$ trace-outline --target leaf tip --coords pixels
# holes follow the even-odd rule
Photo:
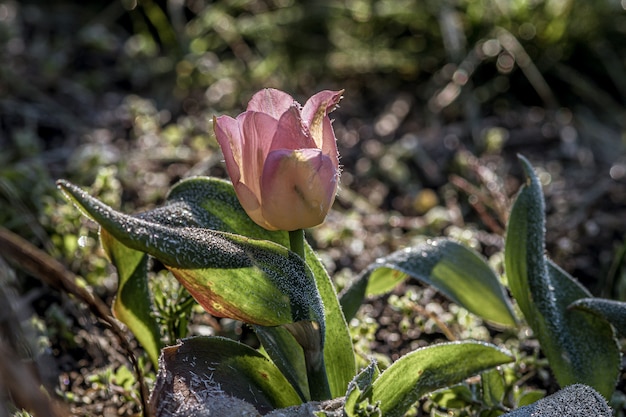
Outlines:
[[[59,179],[56,181],[56,185],[66,199],[76,207],[87,217],[93,219],[93,215],[88,211],[83,201],[89,200],[89,195],[79,187],[75,185],[69,181],[64,179]]]
[[[517,157],[522,166],[523,170],[528,182],[532,181],[533,180],[531,179],[535,177],[535,172],[533,167],[529,160],[524,156],[521,154],[517,154]]]
[[[76,185],[67,180],[63,179],[57,179],[56,184],[57,188],[62,192],[65,198],[72,202],[77,203],[81,200],[86,193],[85,191]]]
[[[68,190],[72,185],[70,182],[64,179],[57,179],[55,183],[57,187],[64,195],[64,196],[68,196]]]

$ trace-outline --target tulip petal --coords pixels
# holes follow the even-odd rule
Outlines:
[[[265,113],[278,120],[287,110],[295,104],[297,104],[293,98],[288,94],[282,91],[270,88],[266,88],[256,93],[251,99],[248,104],[247,111],[253,111]]]
[[[272,143],[272,139],[277,128],[278,122],[270,116],[264,113],[248,111],[239,115],[237,119],[241,128],[241,136],[243,140],[240,171],[241,173],[241,180],[260,201],[260,188],[259,179],[262,173],[264,164]]]
[[[318,149],[302,149],[293,151],[281,149],[269,152],[261,180],[262,210],[264,219],[275,228],[288,231],[316,226],[322,223],[334,200],[337,187],[338,171],[332,160]]]
[[[233,183],[236,184],[240,181],[241,176],[240,169],[242,165],[242,146],[243,142],[241,134],[238,120],[232,118],[228,116],[213,117],[214,130],[216,137],[224,155],[227,171]]]
[[[338,155],[336,143],[336,138],[328,114],[332,112],[342,97],[343,91],[332,91],[326,90],[313,95],[305,104],[302,110],[302,118],[309,129],[311,135],[315,142],[317,147],[323,150],[324,154],[330,156],[338,168]]]
[[[240,182],[236,184],[233,184],[239,201],[241,205],[252,220],[259,225],[267,229],[267,222],[263,218],[261,209],[260,198],[253,193],[248,186]]]
[[[276,129],[277,121],[266,114],[255,112],[244,112],[235,119],[224,115],[214,119],[214,128],[216,136],[224,155],[227,170],[237,194],[239,201],[246,212],[255,222],[263,227],[268,227],[262,216],[260,206],[260,188],[259,179],[263,169],[263,165],[271,143],[273,133]]]
[[[290,150],[312,148],[317,148],[316,144],[310,135],[307,128],[302,121],[299,109],[292,105],[280,118],[272,142],[270,151],[281,149],[288,149]]]
[[[248,105],[248,110],[234,119],[224,116],[214,119],[214,128],[225,157],[226,166],[241,204],[250,217],[259,225],[269,230],[292,230],[314,226],[322,222],[334,200],[339,176],[339,162],[336,140],[328,114],[340,100],[343,91],[323,91],[310,98],[303,109],[289,94],[273,89],[264,89],[253,96]],[[295,217],[291,205],[297,209]]]

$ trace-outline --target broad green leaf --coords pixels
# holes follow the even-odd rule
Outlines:
[[[112,307],[115,317],[129,328],[146,351],[153,365],[157,367],[160,350],[162,346],[159,328],[153,313],[151,299],[148,288],[147,277],[148,256],[143,252],[131,249],[125,246],[102,229],[100,236],[101,242],[109,259],[116,267],[118,274],[118,286],[116,296]]]
[[[510,289],[539,342],[560,385],[564,386],[576,383],[582,383],[592,386],[608,398],[612,395],[619,372],[620,360],[619,350],[610,325],[604,320],[584,312],[568,309],[569,305],[579,299],[591,297],[589,292],[565,272],[546,258],[544,236],[545,225],[544,202],[540,184],[529,162],[520,155],[520,159],[528,180],[519,193],[512,209],[507,230],[505,249],[505,269]]]
[[[250,219],[241,206],[231,183],[220,179],[208,177],[195,177],[183,180],[173,186],[167,196],[164,206],[158,208],[145,213],[141,216],[159,223],[169,223],[173,226],[197,226],[213,230],[236,234],[255,239],[272,241],[289,248],[289,240],[288,233],[284,231],[269,231],[259,226]]]
[[[626,302],[622,302],[618,301],[599,298],[583,298],[577,300],[568,307],[571,309],[576,309],[589,312],[603,318],[614,326],[618,333],[619,333],[626,338]]]
[[[164,206],[139,214],[140,218],[175,227],[199,227],[237,234],[257,239],[272,241],[288,248],[289,242],[288,233],[283,231],[269,231],[260,227],[250,219],[241,206],[230,182],[214,178],[196,177],[178,182],[169,192]],[[267,353],[297,389],[305,400],[308,395],[308,386],[303,358],[295,358],[302,355],[302,346],[284,329],[272,327],[254,326],[255,330],[265,346]]]
[[[352,341],[345,316],[339,302],[335,288],[325,268],[311,247],[307,244],[305,248],[306,261],[314,275],[321,298],[323,302],[326,321],[326,338],[328,342],[324,347],[324,355],[331,393],[334,398],[344,395],[347,385],[354,376],[357,370]]]
[[[495,346],[480,342],[467,341],[441,344],[419,349],[404,356],[388,367],[372,385],[371,401],[372,405],[380,400],[380,409],[385,417],[401,416],[417,401],[424,395],[433,391],[459,383],[471,376],[496,366],[511,362],[515,359],[507,352]]]
[[[278,231],[270,232],[256,225],[241,208],[231,183],[214,178],[198,177],[182,181],[172,188],[164,205],[153,210],[136,215],[138,219],[167,228],[172,228],[184,231],[192,231],[188,235],[192,238],[204,239],[203,235],[214,236],[211,231],[228,232],[222,236],[230,234],[244,235],[251,238],[272,241],[286,248],[290,244],[287,232]],[[306,263],[312,273],[319,292],[318,300],[321,295],[323,306],[323,314],[326,318],[325,338],[334,342],[325,347],[324,354],[332,396],[341,396],[355,372],[355,360],[348,328],[331,281],[323,266],[311,248],[306,244]],[[63,189],[71,189],[82,200],[90,197],[68,182],[60,181],[59,186]],[[292,346],[282,350],[300,349],[294,339],[289,339]],[[297,262],[294,258],[296,254],[290,254],[291,263]],[[182,249],[170,246],[169,251],[177,251]],[[288,358],[273,358],[279,363]],[[190,254],[196,254],[200,252],[194,247]],[[269,354],[277,355],[279,351],[274,351]],[[245,238],[230,236],[236,240]],[[249,277],[249,281],[257,282]],[[181,276],[185,273],[179,272]]]
[[[119,213],[69,183],[61,183],[62,188],[74,201],[82,209],[113,237],[129,248],[149,254],[162,262],[206,310],[217,316],[234,318],[248,323],[266,326],[275,326],[305,320],[317,321],[323,329],[324,319],[322,304],[309,269],[297,255],[274,242],[250,239],[242,236],[196,227],[174,227]]]
[[[242,235],[256,239],[269,240],[289,248],[289,237],[286,231],[269,231],[262,228],[252,221],[240,205],[231,183],[223,180],[205,177],[196,177],[181,181],[173,187],[168,196],[165,207],[144,214],[147,216],[161,219],[177,219],[187,225],[191,224],[210,229]],[[351,339],[345,318],[341,309],[334,286],[324,267],[308,243],[305,247],[306,263],[312,271],[323,304],[326,321],[325,340],[333,341],[324,346],[324,355],[329,383],[333,397],[344,395],[346,387],[356,372],[356,364]],[[286,358],[272,357],[277,363],[284,362]],[[296,343],[292,348],[286,346],[283,350],[299,349]],[[277,355],[279,351],[267,352],[271,355]]]
[[[177,410],[201,403],[194,410],[197,414],[210,415],[212,403],[226,396],[234,397],[250,403],[261,413],[265,414],[271,410],[300,404],[301,400],[297,393],[276,366],[262,354],[243,344],[222,337],[195,337],[182,340],[179,344],[163,349],[156,385],[151,397],[151,405],[154,409],[158,408],[162,416],[164,411],[170,410],[172,415]]]
[[[368,268],[342,296],[341,300],[345,310],[346,317],[353,317],[364,296],[378,295],[389,291],[409,276],[436,288],[454,302],[486,320],[503,325],[512,326],[516,323],[510,304],[503,288],[495,274],[483,258],[474,251],[449,239],[434,239],[410,248],[400,250],[378,260]]]

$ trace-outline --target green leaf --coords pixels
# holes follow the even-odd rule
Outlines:
[[[161,414],[167,410],[172,412],[193,405],[201,400],[208,411],[215,400],[225,396],[235,397],[252,404],[259,412],[264,414],[276,408],[282,408],[300,404],[301,399],[291,385],[274,364],[259,352],[243,344],[222,337],[195,337],[182,340],[178,345],[164,348],[162,354],[157,382],[151,397],[151,406],[158,407]],[[198,414],[202,407],[195,407]]]
[[[306,374],[306,365],[304,360],[302,347],[288,330],[282,327],[271,327],[255,326],[255,331],[264,349],[275,364],[292,384],[304,402],[311,400],[309,393],[309,386]]]
[[[366,407],[371,404],[369,402],[369,397],[371,396],[372,384],[378,377],[380,374],[376,361],[372,360],[368,366],[359,372],[349,384],[345,396],[344,411],[348,417],[356,417],[362,415],[361,411],[362,407]]]
[[[495,274],[483,258],[474,251],[449,239],[434,239],[410,248],[400,250],[378,260],[365,271],[347,291],[342,294],[341,302],[345,310],[346,317],[353,317],[364,296],[378,295],[389,291],[409,276],[436,288],[454,302],[471,312],[491,322],[512,327],[516,322],[510,304],[503,288]]]
[[[289,240],[288,233],[284,231],[269,231],[259,226],[250,219],[241,206],[231,183],[220,179],[208,177],[195,177],[179,181],[169,192],[164,206],[142,214],[142,217],[148,218],[159,223],[182,226],[196,226],[218,231],[226,232],[240,235],[255,239],[268,240],[289,248]]]
[[[491,369],[481,375],[483,403],[490,407],[496,407],[501,406],[506,392],[504,378],[498,369]]]
[[[620,358],[618,347],[609,324],[605,320],[580,311],[567,309],[569,305],[578,299],[591,297],[589,292],[565,272],[546,258],[544,241],[545,209],[541,186],[529,162],[520,155],[520,159],[527,177],[527,182],[520,191],[512,209],[507,230],[505,249],[505,265],[507,277],[511,291],[538,340],[560,385],[564,386],[579,382],[592,386],[607,398],[611,396],[619,374]]]
[[[197,177],[181,181],[171,189],[164,206],[136,215],[136,220],[144,221],[164,229],[176,229],[176,233],[184,233],[188,242],[193,246],[193,250],[183,251],[176,240],[168,242],[161,233],[156,239],[162,247],[161,256],[165,256],[164,264],[171,265],[184,261],[188,268],[202,263],[198,258],[203,253],[211,258],[215,268],[229,268],[234,271],[229,262],[241,262],[242,245],[249,251],[255,247],[254,241],[236,235],[244,235],[250,238],[270,241],[257,245],[269,247],[292,266],[301,263],[300,258],[288,251],[289,239],[287,231],[268,231],[255,224],[240,206],[232,185],[228,182],[213,178]],[[323,266],[309,245],[306,245],[306,277],[299,277],[302,281],[312,273],[319,295],[312,295],[316,304],[322,298],[323,314],[326,318],[325,334],[321,337],[334,341],[325,347],[324,355],[332,396],[341,396],[356,370],[350,335],[332,283]],[[91,197],[66,181],[59,181],[59,186],[72,200],[90,201]],[[244,273],[240,273],[250,286],[244,288],[247,292],[256,287],[258,281]],[[100,203],[91,202],[93,209],[106,217],[108,208]],[[222,251],[210,249],[217,241],[225,243]],[[126,225],[117,224],[118,233],[124,234]],[[185,271],[176,271],[182,279],[190,279]],[[240,265],[243,269],[255,269],[254,265]],[[278,363],[289,359],[275,357]],[[271,325],[266,319],[259,325]],[[305,288],[311,288],[310,282],[305,282]],[[243,291],[236,291],[238,297],[242,297]],[[273,350],[270,354],[277,355],[280,350]],[[253,252],[260,252],[258,246]],[[273,297],[277,303],[280,298]],[[178,252],[178,257],[171,256]],[[208,269],[203,275],[209,274]]]
[[[626,302],[597,298],[581,298],[570,304],[569,308],[588,312],[596,315],[611,323],[622,336],[626,337]]]
[[[332,397],[334,398],[344,395],[347,386],[356,373],[356,361],[347,322],[339,302],[335,288],[325,268],[311,247],[307,244],[305,248],[306,254],[306,261],[314,275],[320,295],[323,301],[326,320],[326,340],[331,341],[324,346],[324,355],[329,383]]]
[[[463,383],[443,390],[439,390],[431,395],[429,399],[439,406],[446,409],[459,409],[468,407],[477,402],[477,400],[467,384]]]
[[[185,224],[192,223],[200,227],[247,236],[256,239],[265,239],[289,248],[289,234],[284,231],[269,231],[259,226],[251,220],[240,205],[231,183],[223,180],[205,177],[197,177],[181,181],[173,187],[168,196],[166,206],[157,211],[149,212],[149,216],[157,215],[161,219],[186,217]],[[325,339],[333,342],[324,346],[324,358],[332,396],[338,397],[344,394],[347,385],[356,372],[356,363],[350,333],[333,284],[323,265],[308,243],[305,247],[306,263],[312,272],[323,304],[326,321]],[[272,357],[278,362],[285,362],[286,358]],[[279,351],[267,352],[274,355]]]
[[[380,409],[385,417],[401,416],[417,401],[424,395],[430,392],[459,383],[469,377],[493,367],[513,361],[513,357],[507,352],[495,346],[479,342],[466,341],[441,344],[419,349],[404,356],[388,367],[372,385],[371,404],[380,401]]]
[[[537,389],[524,389],[519,391],[516,400],[516,408],[518,408],[526,406],[536,402],[545,397],[546,393],[545,391]]]
[[[119,213],[70,184],[66,183],[61,186],[85,212],[113,237],[129,248],[149,254],[162,262],[206,310],[217,316],[234,318],[248,323],[269,326],[274,326],[304,320],[314,320],[324,327],[322,304],[310,272],[301,258],[274,242],[250,239],[242,236],[196,227],[173,227],[152,221]]]
[[[143,252],[131,249],[125,246],[105,231],[101,230],[100,237],[102,245],[109,259],[116,267],[118,274],[118,286],[116,296],[112,307],[115,317],[129,328],[143,347],[155,368],[158,366],[158,359],[162,345],[158,324],[153,314],[152,304],[147,281],[147,274],[148,256]]]

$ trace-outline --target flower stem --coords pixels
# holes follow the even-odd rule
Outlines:
[[[319,342],[316,346],[306,346],[308,343],[301,343],[304,350],[304,355],[306,366],[310,395],[312,400],[323,401],[331,398],[330,389],[324,361],[324,354]],[[289,231],[290,243],[291,251],[296,253],[305,261],[305,254],[304,250],[305,246],[304,233],[302,229]]]
[[[300,256],[303,260],[305,259],[304,248],[304,229],[298,229],[293,231],[289,231],[290,245],[291,250]]]

